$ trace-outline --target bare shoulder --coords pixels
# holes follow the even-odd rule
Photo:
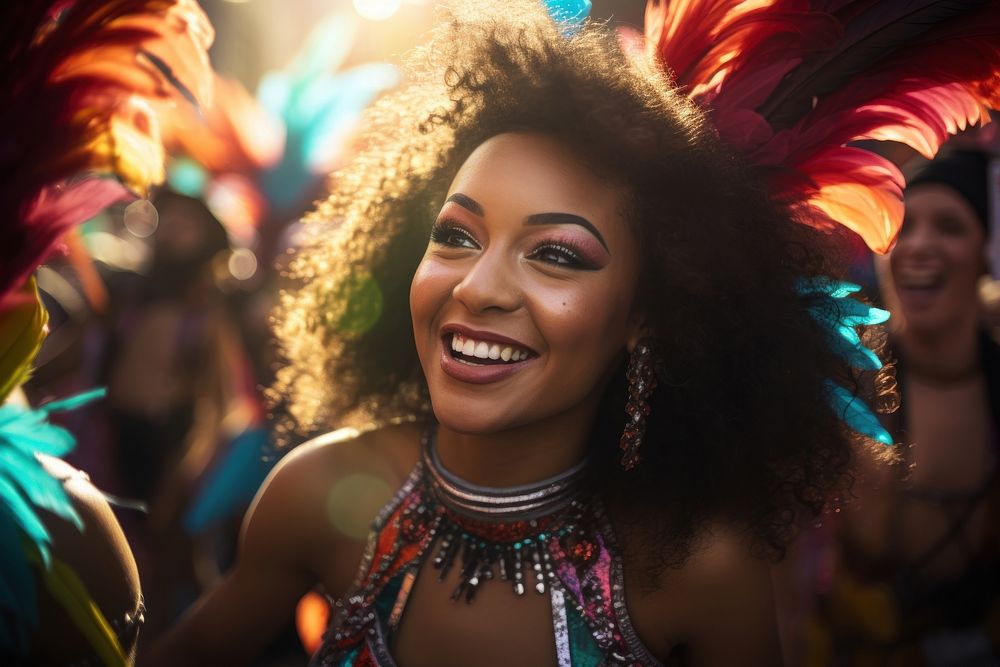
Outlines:
[[[708,526],[695,542],[692,554],[683,571],[692,584],[699,586],[718,584],[731,584],[733,579],[741,579],[753,574],[767,573],[770,563],[754,554],[747,537],[728,524],[720,522]]]
[[[284,565],[308,570],[323,579],[330,563],[326,555],[352,551],[350,543],[361,541],[378,511],[403,483],[419,458],[420,427],[408,424],[365,432],[343,429],[323,435],[295,448],[280,461],[265,482],[248,512],[243,535],[243,551],[251,556],[284,561]]]
[[[110,622],[123,620],[126,614],[135,614],[141,599],[139,576],[133,555],[120,525],[104,496],[90,481],[87,475],[59,459],[41,456],[42,464],[51,475],[61,481],[83,525],[83,530],[55,515],[46,515],[45,524],[51,535],[53,556],[70,566],[98,607]],[[74,625],[61,604],[46,593],[40,597],[41,617],[36,656],[56,663],[70,661],[88,653],[89,645],[83,636],[65,632]],[[135,647],[127,645],[124,649],[129,652]],[[59,637],[48,636],[54,631]]]
[[[333,485],[352,476],[367,475],[387,485],[397,487],[402,484],[419,457],[420,427],[408,424],[364,432],[347,428],[325,434],[296,447],[277,464],[265,482],[251,509],[251,514],[259,511],[264,503],[277,509],[303,509],[302,504],[313,506],[317,493],[325,497]]]
[[[42,461],[47,471],[62,482],[84,526],[82,531],[71,524],[54,516],[45,522],[52,536],[56,555],[73,567],[85,581],[91,581],[97,590],[91,592],[96,596],[109,596],[116,604],[108,604],[109,609],[120,609],[121,613],[133,610],[140,593],[139,579],[133,556],[122,529],[103,493],[92,484],[87,475],[59,459],[43,456]]]
[[[693,544],[690,556],[681,567],[664,569],[658,576],[652,591],[645,594],[630,595],[630,606],[645,617],[635,623],[652,649],[666,652],[681,645],[692,664],[780,664],[780,653],[770,573],[772,562],[756,555],[745,536],[728,524],[720,522],[704,528]]]
[[[348,591],[361,560],[365,538],[372,519],[403,481],[418,459],[421,428],[410,425],[363,433],[347,429],[325,435],[291,450],[269,475],[247,514],[236,564],[219,586],[205,596],[168,636],[155,647],[150,665],[249,664],[278,632],[302,596],[319,583],[335,598]]]

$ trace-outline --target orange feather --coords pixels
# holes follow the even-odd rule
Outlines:
[[[902,222],[902,176],[894,165],[873,153],[849,146],[853,142],[869,139],[898,141],[931,158],[950,134],[989,120],[988,109],[1000,106],[1000,1],[879,3],[868,0],[689,0],[667,4],[650,0],[646,16],[646,53],[675,76],[678,84],[710,113],[722,139],[741,152],[770,179],[775,197],[796,209],[801,221],[824,229],[837,222],[858,233],[874,252],[888,251]]]

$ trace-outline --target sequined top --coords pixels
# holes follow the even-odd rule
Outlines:
[[[616,542],[602,505],[591,497],[586,504],[574,500],[560,516],[490,525],[457,515],[435,497],[433,482],[426,457],[419,462],[397,494],[375,519],[353,589],[336,602],[331,624],[311,663],[313,667],[351,666],[396,667],[389,646],[401,620],[413,584],[427,558],[439,569],[450,565],[461,541],[467,549],[480,549],[479,554],[463,555],[461,584],[452,596],[456,604],[473,600],[477,586],[492,578],[507,579],[516,594],[525,594],[522,568],[526,570],[534,591],[547,593],[551,602],[552,626],[559,667],[640,666],[661,665],[636,635],[625,604],[623,569]]]

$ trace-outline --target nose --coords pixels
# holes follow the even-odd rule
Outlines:
[[[906,221],[905,226],[897,241],[896,246],[893,251],[905,254],[915,254],[919,255],[930,251],[933,247],[933,235],[931,231],[930,226],[920,219],[912,219]]]
[[[522,292],[517,280],[517,267],[512,259],[507,257],[502,248],[492,247],[482,252],[476,259],[460,282],[453,288],[452,295],[472,313],[480,313],[493,309],[504,311],[513,311],[520,307],[522,300]]]

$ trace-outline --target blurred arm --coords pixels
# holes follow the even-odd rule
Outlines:
[[[236,565],[217,587],[202,597],[153,648],[143,665],[158,666],[217,664],[234,665],[247,664],[262,651],[291,618],[295,603],[316,583],[316,576],[306,567],[308,550],[317,548],[317,537],[309,531],[315,527],[308,510],[312,484],[302,482],[304,452],[295,451],[282,461],[260,491],[245,520]]]

